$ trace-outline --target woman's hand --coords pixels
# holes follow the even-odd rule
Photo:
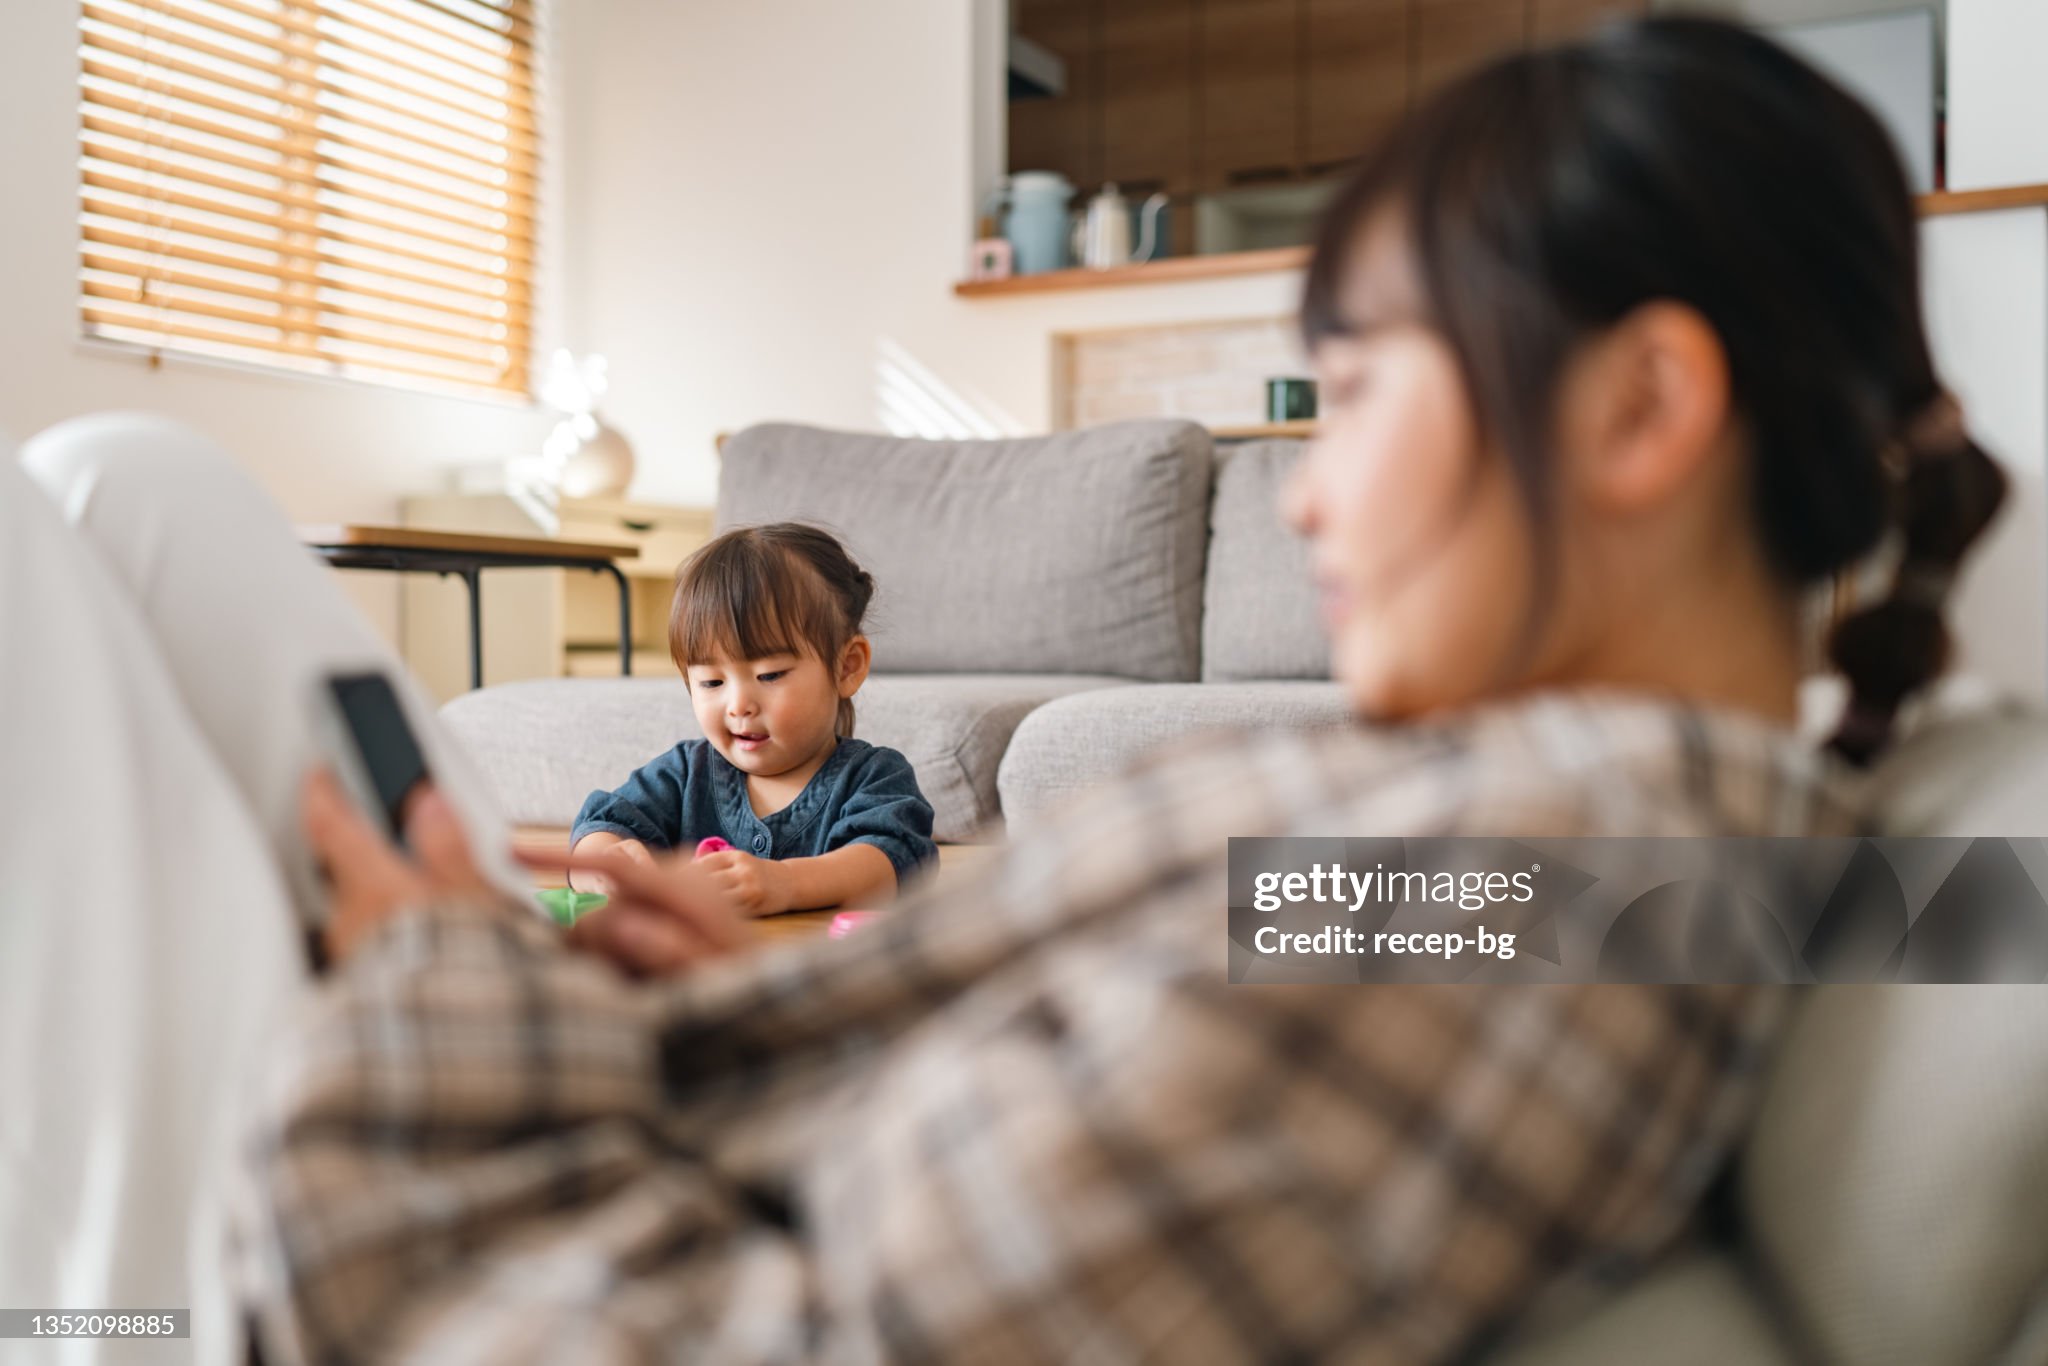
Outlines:
[[[774,860],[766,860],[736,849],[731,848],[704,855],[695,861],[695,866],[705,872],[733,905],[747,915],[756,917],[776,914],[794,908],[793,888],[784,868]]]
[[[655,854],[640,840],[624,838],[609,832],[594,832],[583,837],[574,847],[574,851],[588,855],[613,854],[629,858],[642,865],[652,867]],[[610,879],[602,872],[586,871],[581,886],[573,875],[567,879],[571,889],[611,896],[615,889]]]
[[[742,911],[731,902],[700,864],[693,864],[688,853],[658,856],[643,862],[610,849],[596,854],[573,852],[565,862],[558,856],[519,852],[518,858],[539,870],[567,869],[605,875],[612,889],[607,905],[579,919],[566,936],[571,947],[606,958],[630,974],[642,977],[669,976],[705,959],[723,956],[751,946],[755,937]]]
[[[475,866],[464,832],[445,798],[429,784],[412,794],[404,811],[409,853],[398,848],[353,804],[327,769],[311,771],[302,787],[302,822],[309,842],[333,889],[325,937],[329,958],[339,965],[383,922],[404,906],[428,903],[489,905],[498,895]]]

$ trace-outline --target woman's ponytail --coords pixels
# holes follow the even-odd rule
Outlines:
[[[1896,501],[1894,520],[1899,536],[1899,557],[1886,598],[1841,620],[1831,633],[1828,655],[1850,684],[1852,698],[1830,747],[1854,763],[1866,764],[1888,743],[1899,708],[1907,697],[1936,679],[1948,663],[1950,640],[1944,612],[1961,560],[1992,520],[2006,495],[2007,479],[1998,466],[1969,436],[1956,401],[1943,392],[1909,423],[1891,451]]]

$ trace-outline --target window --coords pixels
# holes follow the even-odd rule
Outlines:
[[[538,138],[533,0],[83,0],[80,313],[87,335],[171,350],[227,356],[313,372],[451,389],[523,394],[528,389]]]

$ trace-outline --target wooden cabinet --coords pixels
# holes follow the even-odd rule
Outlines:
[[[1415,98],[1423,98],[1443,84],[1488,59],[1525,46],[1531,0],[1416,0],[1413,12],[1415,30],[1412,74]]]
[[[1303,0],[1303,114],[1302,151],[1305,172],[1312,177],[1326,174],[1362,153],[1403,118],[1409,101],[1409,0]]]
[[[1011,171],[1048,170],[1060,172],[1085,193],[1101,179],[1099,51],[1101,0],[1015,0],[1016,31],[1057,55],[1066,65],[1066,87],[1063,95],[1014,100],[1008,104],[1008,164]]]
[[[1608,16],[1646,12],[1650,0],[1014,0],[1017,32],[1056,53],[1067,65],[1067,89],[1060,97],[1017,99],[1008,105],[1011,170],[1056,170],[1074,182],[1083,202],[1103,181],[1116,181],[1135,198],[1160,189],[1177,196],[1177,228],[1192,222],[1186,197],[1251,185],[1319,178],[1335,172],[1396,126],[1417,100],[1461,72],[1500,53],[1570,37]]]
[[[1117,182],[1128,195],[1141,196],[1158,190],[1181,195],[1193,188],[1195,173],[1195,44],[1196,0],[1115,0],[1102,8],[1098,62],[1101,97],[1102,179]]]
[[[1197,183],[1204,190],[1287,180],[1298,170],[1301,161],[1300,122],[1301,0],[1199,0],[1198,15]]]

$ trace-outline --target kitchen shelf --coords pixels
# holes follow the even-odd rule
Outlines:
[[[1305,268],[1311,251],[1306,247],[1287,247],[1200,256],[1185,256],[1103,269],[1071,268],[987,281],[963,281],[953,287],[957,295],[971,298],[1154,283],[1162,283],[1289,271]]]
[[[2048,206],[2048,183],[1967,191],[1938,191],[1919,196],[1915,202],[1921,216],[1939,216],[1969,212],[1988,211],[2019,207]]]
[[[954,285],[954,294],[968,299],[1196,280],[1301,270],[1307,266],[1311,249],[1301,246],[1199,256],[1186,256],[1105,269],[1071,268],[989,281],[964,281]],[[2048,205],[2048,183],[1967,191],[1938,191],[1916,197],[1918,214],[1928,217]]]
[[[1213,438],[1224,441],[1246,441],[1285,438],[1305,439],[1315,435],[1318,424],[1314,418],[1241,425],[1211,426],[1210,431]]]

